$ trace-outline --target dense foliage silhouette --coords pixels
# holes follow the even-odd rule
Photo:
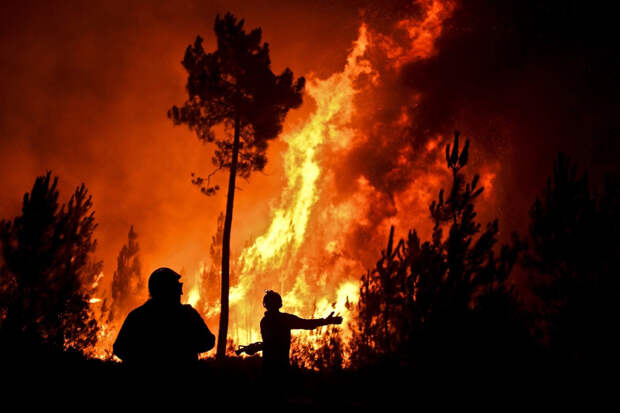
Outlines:
[[[538,320],[544,332],[545,341],[551,354],[558,362],[585,367],[618,365],[619,360],[618,351],[620,341],[614,327],[619,317],[620,281],[617,273],[620,266],[620,243],[618,239],[620,228],[618,185],[617,178],[607,177],[601,190],[591,190],[586,172],[578,174],[576,165],[565,154],[559,154],[553,165],[553,173],[540,197],[535,200],[530,211],[531,221],[529,231],[531,247],[524,258],[524,266],[530,270],[530,285],[538,299]]]
[[[89,301],[98,275],[101,271],[102,263],[94,259],[93,254],[96,248],[96,241],[93,236],[96,225],[92,208],[92,198],[83,184],[75,190],[68,203],[59,205],[58,179],[49,172],[44,176],[37,177],[31,190],[24,195],[21,214],[12,220],[3,220],[0,224],[0,237],[3,263],[0,273],[0,341],[3,346],[13,347],[13,351],[6,350],[2,355],[14,357],[18,353],[31,358],[42,352],[60,352],[70,348],[84,353],[96,342],[98,326],[89,309]]]
[[[507,279],[523,249],[523,243],[514,234],[512,244],[496,248],[499,227],[497,220],[489,223],[483,232],[476,220],[475,201],[482,192],[477,174],[469,183],[461,171],[468,163],[469,140],[460,151],[458,131],[453,146],[446,146],[446,163],[452,175],[452,186],[446,197],[443,189],[430,206],[430,217],[435,223],[431,241],[421,241],[415,229],[409,231],[407,238],[394,242],[394,226],[390,232],[388,243],[375,267],[362,276],[359,303],[353,309],[356,313],[351,351],[353,366],[378,364],[415,365],[438,369],[448,366],[453,370],[463,367],[491,366],[494,355],[507,354],[512,347],[526,345],[529,333],[520,313],[518,297]]]

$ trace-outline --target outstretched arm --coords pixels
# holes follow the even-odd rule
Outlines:
[[[333,324],[341,324],[343,320],[341,316],[335,316],[333,311],[329,316],[325,318],[315,319],[304,319],[294,315],[289,315],[289,328],[294,329],[305,329],[309,330],[314,329],[318,327]]]
[[[328,317],[324,318],[325,325],[340,324],[341,324],[343,320],[342,316],[338,315],[334,316],[334,312],[331,312]]]

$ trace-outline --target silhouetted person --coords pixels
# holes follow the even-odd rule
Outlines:
[[[333,316],[333,311],[327,318],[319,319],[304,319],[292,314],[279,312],[282,305],[282,300],[280,295],[273,291],[267,291],[263,300],[263,305],[267,310],[263,318],[260,323],[261,332],[263,343],[262,349],[263,353],[263,363],[266,374],[281,375],[286,373],[289,367],[289,357],[292,329],[303,329],[310,330],[322,326],[342,323],[342,317],[338,316]]]
[[[198,354],[210,350],[215,345],[215,338],[197,311],[189,305],[182,305],[180,299],[182,292],[182,285],[179,281],[181,276],[169,268],[159,268],[151,274],[148,284],[150,298],[141,306],[130,312],[123,324],[113,347],[114,354],[120,358],[124,364],[141,369],[172,369],[189,367],[196,364]]]

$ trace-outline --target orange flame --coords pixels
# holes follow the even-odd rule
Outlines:
[[[357,180],[357,192],[346,202],[330,202],[328,188],[333,184],[332,172],[321,168],[321,153],[327,146],[332,151],[346,153],[355,143],[356,139],[364,139],[351,123],[355,110],[356,83],[363,75],[371,88],[381,80],[365,54],[373,39],[382,39],[371,33],[363,24],[343,71],[323,80],[311,79],[308,84],[307,93],[316,103],[317,109],[300,129],[283,137],[290,147],[284,156],[286,184],[279,206],[272,211],[272,220],[268,230],[240,254],[239,263],[239,283],[231,289],[231,312],[237,324],[246,324],[239,330],[251,340],[259,339],[258,325],[261,313],[256,305],[247,305],[248,300],[258,303],[263,288],[279,290],[283,295],[284,309],[305,316],[322,316],[332,311],[339,312],[348,318],[345,302],[357,302],[359,291],[358,279],[364,268],[360,262],[344,255],[341,250],[344,246],[344,235],[353,223],[363,221],[375,190],[363,177]],[[398,21],[396,27],[407,31],[410,42],[409,49],[399,54],[388,50],[385,54],[396,59],[397,66],[408,60],[431,57],[435,52],[434,44],[441,31],[442,22],[452,13],[453,3],[424,0],[422,18]],[[328,271],[311,262],[309,256],[336,257]],[[426,186],[423,194],[418,194],[416,201],[424,202],[424,210],[435,186]],[[410,121],[404,110],[400,122],[404,126]],[[324,237],[318,236],[313,232],[324,232]],[[334,223],[338,223],[337,228],[329,228]],[[315,250],[308,254],[308,247]]]
[[[372,88],[380,84],[382,75],[372,67],[366,52],[371,46],[380,50],[395,70],[408,61],[428,58],[437,53],[435,44],[442,31],[442,25],[454,9],[453,1],[423,0],[419,17],[398,21],[393,28],[406,34],[407,44],[400,43],[385,35],[373,32],[363,24],[342,72],[335,73],[326,79],[310,78],[307,84],[307,95],[316,103],[316,109],[302,125],[282,137],[289,149],[283,154],[285,185],[277,207],[272,209],[270,224],[265,232],[241,253],[232,270],[239,276],[230,291],[230,335],[239,345],[260,340],[259,323],[262,313],[261,301],[264,288],[279,291],[283,298],[283,310],[295,313],[303,317],[323,316],[334,310],[344,316],[343,339],[350,336],[346,323],[352,319],[345,304],[358,302],[359,278],[366,268],[360,257],[346,251],[349,231],[355,225],[370,226],[367,216],[372,204],[379,199],[377,190],[363,175],[350,182],[354,192],[344,200],[335,198],[334,172],[323,163],[325,153],[344,156],[358,144],[369,139],[359,125],[351,124],[357,111],[355,100],[361,86]],[[401,227],[409,228],[412,214],[426,214],[427,206],[441,183],[442,136],[427,143],[427,159],[434,159],[427,174],[419,177],[402,193],[394,195],[395,207],[406,216],[388,219],[373,231],[386,234],[388,227],[403,218]],[[202,268],[193,278],[194,282],[185,297],[187,303],[197,305],[204,293],[201,289]],[[100,330],[101,338],[109,346],[122,320],[115,320]],[[204,319],[212,319],[219,314],[219,302],[212,302],[203,312]],[[404,128],[413,121],[404,109],[394,127]],[[399,154],[398,168],[406,168],[409,157]],[[312,338],[307,334],[304,339],[311,344]],[[369,106],[381,102],[364,102]],[[104,354],[99,346],[97,354]]]

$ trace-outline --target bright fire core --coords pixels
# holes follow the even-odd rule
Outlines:
[[[304,317],[323,317],[334,311],[345,317],[342,327],[345,342],[352,316],[345,304],[357,302],[360,276],[378,255],[392,224],[404,231],[418,220],[427,220],[428,204],[445,180],[446,172],[442,167],[443,139],[440,135],[425,147],[424,176],[416,176],[404,191],[388,195],[395,212],[375,221],[370,218],[374,207],[386,199],[366,176],[353,177],[347,197],[337,196],[338,160],[349,155],[357,146],[374,138],[378,126],[369,121],[360,121],[360,112],[369,113],[380,108],[381,101],[360,101],[360,95],[371,96],[371,91],[387,87],[383,78],[393,76],[406,63],[431,57],[436,53],[435,42],[441,34],[443,22],[451,15],[455,5],[451,1],[426,0],[421,2],[421,13],[415,18],[404,19],[394,24],[393,37],[373,31],[363,24],[342,71],[325,79],[309,78],[304,99],[313,101],[315,109],[301,125],[281,137],[289,146],[284,154],[285,186],[277,206],[272,209],[270,224],[265,233],[255,239],[232,264],[232,286],[230,292],[230,322],[229,337],[238,345],[260,340],[259,323],[264,311],[261,304],[265,288],[280,292],[283,298],[283,310]],[[122,319],[103,323],[100,342],[95,353],[102,356],[109,350]],[[206,273],[203,265],[183,297],[189,304],[196,305],[204,295],[200,278]],[[216,328],[219,312],[219,301],[209,302],[202,315],[212,329]],[[400,115],[384,127],[403,130],[413,121],[403,107]],[[365,242],[351,243],[352,234],[361,230],[375,234],[365,252],[360,246]],[[395,155],[395,168],[405,168],[412,149],[411,145]],[[375,59],[382,59],[381,69],[372,66]],[[312,335],[300,336],[311,343]],[[494,176],[492,170],[485,179],[492,180]],[[241,238],[248,234],[232,234]]]

